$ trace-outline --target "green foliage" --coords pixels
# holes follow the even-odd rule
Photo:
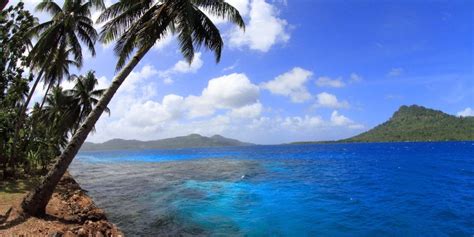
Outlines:
[[[36,24],[35,20],[31,14],[23,8],[23,3],[19,2],[16,6],[12,6],[0,13],[0,166],[5,171],[9,166],[14,169],[16,163],[22,162],[12,155],[14,150],[20,145],[14,142],[15,127],[22,131],[19,135],[24,134],[25,127],[18,124],[18,118],[21,112],[21,107],[29,88],[28,84],[31,80],[31,76],[28,77],[25,72],[26,60],[25,55],[31,44],[28,30]]]
[[[195,50],[203,46],[215,53],[216,62],[220,60],[223,44],[219,30],[204,12],[207,11],[213,15],[218,17],[227,19],[241,28],[245,27],[244,22],[239,12],[232,6],[223,0],[207,1],[209,0],[169,0],[161,1],[145,0],[141,1],[131,0],[121,0],[105,9],[97,21],[105,24],[101,33],[101,41],[108,43],[117,40],[115,51],[119,59],[117,63],[117,71],[123,67],[134,50],[151,48],[156,42],[162,39],[168,34],[176,34],[181,52],[187,61],[191,62],[194,56]]]
[[[80,66],[76,60],[82,53],[80,48],[75,51],[69,43],[73,41],[71,32],[65,35],[61,35],[48,28],[40,29],[46,25],[68,25],[59,19],[57,13],[48,24],[37,25],[36,20],[28,11],[24,10],[22,1],[15,6],[10,7],[0,14],[0,105],[0,166],[3,176],[16,176],[24,174],[44,173],[55,157],[59,154],[79,125],[91,111],[104,91],[96,89],[97,79],[92,71],[83,76],[69,76],[69,65]],[[44,55],[49,55],[50,62],[43,67],[44,79],[50,86],[59,84],[64,77],[77,81],[74,89],[66,91],[59,87],[53,87],[52,91],[45,96],[45,108],[36,103],[28,112],[28,103],[27,96],[31,96],[29,85],[33,80],[33,75],[25,73],[27,67],[38,65],[34,60],[44,61]],[[90,14],[88,8],[92,3],[79,1],[66,1],[64,8],[71,12],[74,6],[86,8],[77,11],[86,16]],[[44,10],[60,13],[63,9],[56,7],[55,3],[50,1],[42,1],[38,7]],[[98,35],[93,31],[83,32],[86,28],[81,28],[86,20],[83,16],[78,24],[79,38],[84,39],[85,34],[91,34],[94,42]],[[60,41],[69,42],[59,46],[43,40],[49,37],[59,37]],[[40,33],[40,38],[34,47],[31,43],[32,33]],[[36,55],[30,53],[36,50],[43,53]],[[101,1],[95,1],[96,7],[100,6]]]
[[[403,106],[394,114],[390,120],[366,132],[354,137],[344,140],[348,142],[380,142],[403,141],[451,141],[474,140],[474,117],[458,117],[446,114],[440,111],[425,108],[417,105],[411,106]]]
[[[76,64],[79,68],[82,64],[83,57],[82,52],[82,45],[86,46],[93,56],[95,55],[95,50],[94,46],[95,42],[98,37],[98,32],[94,29],[91,17],[91,3],[87,1],[75,0],[65,0],[61,8],[55,1],[43,1],[38,4],[36,10],[46,12],[52,16],[50,20],[37,25],[31,29],[30,33],[38,36],[38,40],[30,53],[31,65],[36,68],[43,68],[48,65],[56,67],[60,69],[62,65],[67,64],[70,55],[73,59],[69,63]],[[60,80],[64,73],[57,73],[58,70],[52,70],[49,76],[51,80],[56,79]]]

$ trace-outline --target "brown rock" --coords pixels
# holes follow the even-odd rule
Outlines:
[[[67,231],[64,235],[64,237],[76,237],[78,236],[71,231]]]
[[[80,228],[77,233],[79,237],[83,237],[87,236],[88,232],[83,228]]]

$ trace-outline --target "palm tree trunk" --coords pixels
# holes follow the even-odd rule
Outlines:
[[[42,69],[41,69],[34,83],[32,88],[31,89],[29,94],[28,95],[27,100],[26,100],[23,108],[22,109],[23,112],[26,111],[27,108],[29,104],[30,103],[36,89],[38,85],[41,80],[41,78],[44,72],[44,68]]]
[[[45,93],[41,104],[39,108],[40,112],[41,111],[44,105],[44,103],[45,103],[49,92],[51,88],[53,83],[52,82],[50,83],[49,84]]]
[[[77,132],[75,133],[66,147],[58,158],[55,164],[44,178],[41,184],[26,196],[22,202],[21,207],[25,213],[36,216],[45,214],[45,208],[50,199],[55,188],[61,178],[67,170],[70,164],[98,120],[121,85],[134,68],[149,50],[152,46],[147,47],[142,47],[127,64],[114,79],[111,84],[93,110],[88,116]]]
[[[17,122],[15,127],[15,131],[13,141],[13,148],[11,151],[10,160],[9,158],[9,163],[14,166],[14,165],[18,151],[17,147],[19,137],[19,133],[25,119],[26,115],[26,111],[30,102],[39,83],[44,72],[44,69],[41,69],[28,95],[27,99],[24,104],[20,109]]]
[[[2,11],[8,3],[8,0],[0,0],[0,11]]]

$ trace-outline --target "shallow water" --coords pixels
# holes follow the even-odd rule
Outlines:
[[[229,148],[129,151],[83,152],[78,155],[70,170],[78,181],[107,213],[109,218],[129,236],[185,235],[196,236],[456,236],[473,236],[474,229],[474,142],[449,142],[443,143],[390,143],[278,146],[264,146]]]

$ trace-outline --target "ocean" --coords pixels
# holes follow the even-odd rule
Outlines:
[[[121,228],[127,236],[474,236],[474,142],[438,142],[434,143],[391,143],[335,144],[262,146],[160,150],[80,152],[70,167],[70,172],[100,207],[105,210],[110,220]]]

